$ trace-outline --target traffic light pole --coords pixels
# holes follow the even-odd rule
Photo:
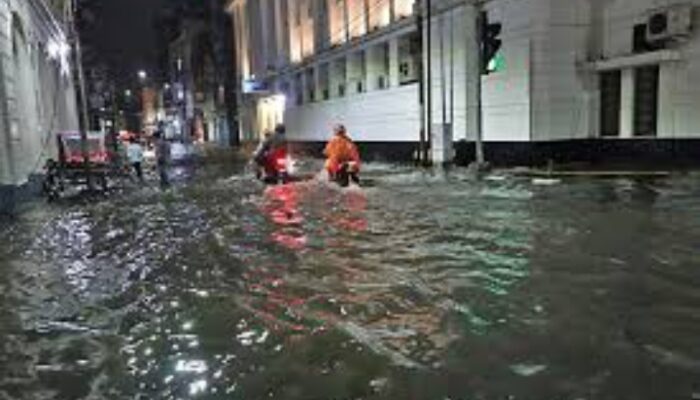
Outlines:
[[[481,40],[484,22],[482,16],[483,2],[476,1],[473,6],[475,17],[475,29],[473,39],[473,48],[476,49],[476,74],[475,95],[477,103],[476,120],[475,157],[476,168],[479,170],[485,165],[485,160],[483,144],[483,114],[482,91],[482,72],[481,67],[483,62],[481,49],[482,45]]]

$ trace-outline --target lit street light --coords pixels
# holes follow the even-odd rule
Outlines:
[[[145,70],[141,70],[138,72],[138,76],[139,80],[143,81],[147,79],[147,72]]]

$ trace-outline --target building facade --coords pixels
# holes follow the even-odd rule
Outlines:
[[[165,95],[166,121],[179,121],[175,123],[183,135],[198,142],[206,142],[226,146],[230,144],[229,124],[225,94],[224,78],[217,67],[213,33],[213,28],[207,19],[183,18],[180,24],[178,33],[168,46],[168,84]]]
[[[478,11],[469,0],[433,0],[430,24],[424,17],[419,30],[412,0],[231,0],[227,6],[233,19],[241,97],[239,111],[242,138],[253,139],[279,122],[287,123],[290,139],[311,145],[327,140],[333,123],[344,123],[369,156],[411,158],[421,137],[421,126],[427,126],[436,160],[443,149],[455,147],[457,161],[464,164],[473,158],[473,143],[481,125],[487,158],[498,163],[531,164],[553,161],[635,161],[700,160],[700,20],[700,0],[492,0],[483,7],[490,21],[503,24],[497,70],[485,76],[479,75],[476,34]]]
[[[0,211],[11,207],[33,176],[41,173],[45,160],[49,157],[55,157],[56,151],[55,133],[64,130],[76,130],[78,126],[77,108],[72,76],[69,47],[63,18],[64,2],[37,0],[0,0],[0,9],[0,125]]]

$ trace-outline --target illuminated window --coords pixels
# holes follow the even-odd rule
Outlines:
[[[312,8],[313,1],[310,0],[300,1],[302,8],[301,24],[302,56],[304,58],[313,55],[314,51],[314,30],[313,7]]]
[[[395,14],[397,19],[407,17],[413,14],[413,0],[394,0]]]
[[[366,32],[366,25],[367,21],[366,19],[365,0],[347,0],[348,16],[348,23],[350,35],[351,38],[355,38],[364,35]]]
[[[378,29],[389,24],[391,17],[391,0],[369,0],[369,24],[370,30]]]
[[[329,21],[328,28],[329,26],[331,44],[335,45],[344,43],[347,37],[346,20],[346,13],[345,0],[328,0],[328,15]]]
[[[289,19],[291,22],[289,25],[289,32],[290,58],[292,62],[300,62],[302,58],[302,48],[303,46],[300,11],[300,6],[299,2],[289,2]]]

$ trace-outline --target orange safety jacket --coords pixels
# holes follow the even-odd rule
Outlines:
[[[336,135],[327,143],[324,153],[327,158],[326,169],[333,171],[336,171],[342,163],[351,161],[356,163],[356,168],[359,169],[360,162],[360,158],[358,150],[356,146],[349,137],[342,135]]]

